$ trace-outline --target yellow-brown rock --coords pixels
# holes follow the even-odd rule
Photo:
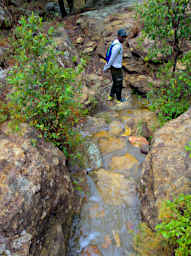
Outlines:
[[[111,153],[112,152],[117,150],[121,150],[126,146],[126,142],[125,138],[106,137],[104,138],[100,138],[98,142],[99,146],[100,149],[103,154]]]
[[[107,137],[111,136],[110,135],[107,131],[103,130],[101,131],[100,131],[95,134],[94,135],[95,138]]]
[[[127,153],[125,155],[121,156],[116,156],[112,157],[111,164],[110,162],[109,168],[111,168],[113,170],[126,170],[132,168],[135,164],[139,164],[138,163],[137,159],[133,156]]]
[[[99,191],[102,198],[106,204],[113,205],[120,205],[125,202],[128,202],[128,193],[129,181],[125,178],[123,174],[111,172],[104,169],[100,169],[94,173],[96,176],[96,185]]]
[[[86,102],[88,99],[88,90],[87,86],[83,86],[81,92],[81,96],[80,94],[79,99],[80,103],[82,103],[82,104]]]

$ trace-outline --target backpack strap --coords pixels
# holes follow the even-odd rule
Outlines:
[[[106,59],[107,63],[108,63],[112,53],[112,48],[119,43],[114,43],[114,41],[113,41],[108,48],[106,54]]]

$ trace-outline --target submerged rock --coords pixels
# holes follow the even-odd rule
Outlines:
[[[100,169],[92,173],[93,176],[96,181],[96,185],[98,190],[99,191],[102,198],[106,204],[115,206],[118,205],[123,205],[124,203],[128,206],[132,203],[130,198],[131,196],[135,197],[136,193],[132,188],[134,187],[135,183],[132,179],[126,179],[124,175],[119,173],[112,172],[108,170],[102,169]]]
[[[119,150],[117,151],[124,149],[124,148],[126,145],[126,139],[122,137],[118,138],[112,137],[102,137],[104,138],[100,138],[98,142],[100,149],[102,153],[102,154],[106,154]]]
[[[112,157],[110,166],[111,170],[127,170],[131,169],[134,165],[138,164],[138,162],[136,158],[130,154],[126,153],[125,155],[120,156],[116,156]]]

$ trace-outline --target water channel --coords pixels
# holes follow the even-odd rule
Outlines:
[[[133,249],[132,240],[138,229],[138,226],[141,219],[140,212],[140,204],[136,189],[140,176],[142,164],[146,156],[141,153],[139,148],[131,145],[128,140],[132,130],[128,126],[128,120],[132,119],[144,112],[147,111],[140,102],[137,101],[136,96],[129,96],[128,103],[124,103],[119,109],[116,105],[111,106],[110,110],[105,112],[99,113],[89,119],[81,131],[87,142],[87,153],[89,161],[86,169],[87,175],[87,187],[86,198],[82,206],[80,217],[77,217],[74,222],[72,237],[70,241],[70,251],[67,256],[87,255],[117,256],[131,256],[136,255]]]

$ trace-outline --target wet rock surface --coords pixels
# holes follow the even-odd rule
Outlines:
[[[131,109],[131,103],[123,103],[119,106],[114,103],[107,103],[108,111],[101,112],[88,119],[80,128],[81,133],[89,146],[83,152],[87,174],[87,182],[88,190],[82,205],[80,219],[70,240],[69,247],[69,256],[85,255],[101,255],[105,256],[116,255],[132,255],[133,251],[132,242],[132,232],[137,232],[139,223],[141,219],[140,212],[140,203],[137,194],[137,185],[140,181],[141,167],[146,154],[141,152],[141,146],[148,145],[146,138],[137,135],[137,126],[136,117],[140,121],[145,120],[149,127],[152,119],[148,110],[139,108]],[[128,126],[127,121],[130,118],[133,123],[132,129]],[[128,139],[133,137],[135,141],[131,144]]]

